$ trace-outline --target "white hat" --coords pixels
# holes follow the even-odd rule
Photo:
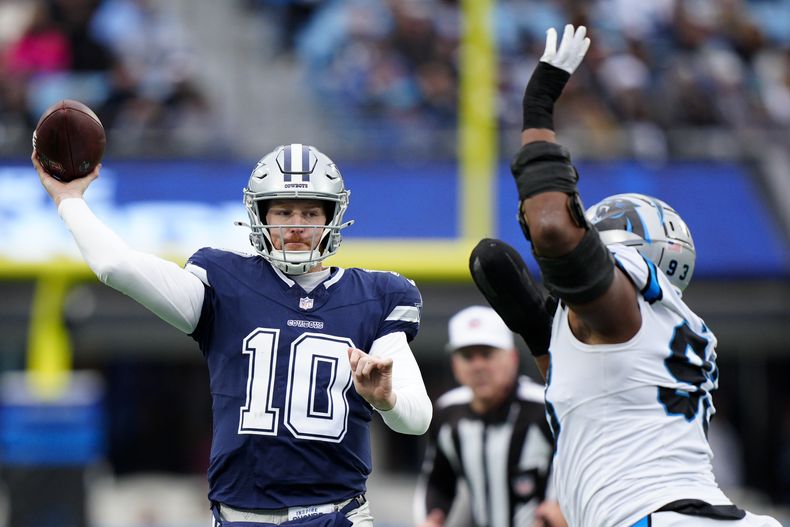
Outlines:
[[[466,346],[483,345],[503,349],[509,349],[514,348],[514,341],[512,333],[499,316],[491,307],[471,306],[460,311],[449,320],[449,341],[446,346],[447,351],[451,352]]]

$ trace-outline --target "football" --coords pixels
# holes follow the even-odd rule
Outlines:
[[[67,182],[88,175],[101,160],[105,150],[106,138],[104,128],[96,115],[88,106],[75,100],[66,99],[58,102],[47,109],[39,120],[33,135],[33,147],[42,166],[50,175],[62,181]]]

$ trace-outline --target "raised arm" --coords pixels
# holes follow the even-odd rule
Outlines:
[[[522,148],[514,158],[511,168],[518,187],[520,202],[520,221],[526,236],[531,242],[547,288],[569,306],[571,328],[578,339],[589,344],[625,342],[639,330],[641,318],[636,299],[636,289],[625,274],[616,267],[612,256],[600,239],[596,230],[587,222],[577,188],[578,174],[572,164],[569,152],[556,142],[553,120],[554,105],[571,75],[582,61],[589,47],[586,28],[567,25],[558,49],[556,30],[548,29],[545,50],[526,88],[523,104]]]
[[[476,245],[471,254],[469,264],[470,273],[478,289],[509,328],[523,338],[535,360],[542,377],[546,380],[549,364],[549,347],[552,329],[553,316],[557,306],[556,299],[547,294],[535,281],[520,254],[512,247],[500,240],[485,238]]]
[[[58,208],[58,212],[72,234],[85,261],[103,283],[129,296],[181,331],[191,333],[199,322],[205,290],[203,283],[191,273],[171,262],[152,255],[133,250],[119,237],[96,217],[83,199],[84,192],[99,175],[100,165],[88,176],[64,183],[53,178],[43,169],[34,152],[31,158],[42,184]]]

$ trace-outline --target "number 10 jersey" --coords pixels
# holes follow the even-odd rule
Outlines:
[[[199,344],[207,362],[213,403],[213,435],[209,471],[209,500],[242,509],[270,509],[338,502],[363,493],[371,465],[369,426],[373,409],[353,388],[347,349],[353,347],[368,351],[375,340],[390,333],[404,332],[410,341],[418,332],[421,298],[415,284],[394,273],[332,268],[331,276],[309,293],[260,257],[202,248],[189,259],[186,267],[207,285],[200,321],[192,336]]]
[[[638,299],[643,324],[636,335],[627,342],[613,345],[588,345],[577,340],[570,330],[567,307],[560,305],[554,320],[551,344],[551,367],[547,381],[546,410],[556,441],[554,472],[557,495],[570,526],[628,526],[674,500],[695,499],[714,505],[731,505],[714,480],[711,463],[712,455],[707,439],[707,425],[714,411],[710,393],[717,388],[718,376],[715,350],[716,340],[703,321],[688,308],[663,273],[632,248],[616,245],[609,247],[619,268],[628,275],[640,292]]]

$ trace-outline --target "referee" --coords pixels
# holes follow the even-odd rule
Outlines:
[[[455,378],[461,386],[446,393],[437,400],[424,462],[415,497],[415,519],[418,527],[442,527],[456,499],[457,484],[462,480],[469,490],[473,522],[476,527],[530,527],[535,526],[566,527],[556,502],[544,501],[553,449],[551,435],[545,418],[542,386],[518,374],[519,360],[512,333],[494,310],[488,307],[471,306],[454,315],[449,322],[449,341],[447,345]]]

